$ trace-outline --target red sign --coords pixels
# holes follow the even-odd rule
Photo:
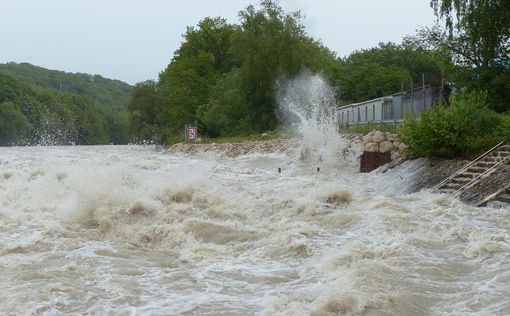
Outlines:
[[[197,128],[195,127],[188,127],[187,131],[187,135],[188,141],[193,141],[197,139]]]

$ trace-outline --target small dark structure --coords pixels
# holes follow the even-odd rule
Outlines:
[[[379,152],[370,152],[364,151],[361,157],[360,170],[362,172],[370,172],[378,168],[379,167],[391,162],[391,156],[390,152],[381,153]]]

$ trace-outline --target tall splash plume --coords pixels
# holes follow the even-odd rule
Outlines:
[[[280,78],[277,82],[277,98],[281,120],[291,126],[302,137],[301,159],[306,162],[326,167],[333,167],[338,166],[341,162],[340,156],[348,149],[348,144],[344,139],[340,137],[336,129],[336,121],[334,115],[334,111],[336,104],[336,92],[322,76],[308,71],[303,71],[299,76],[291,80]]]

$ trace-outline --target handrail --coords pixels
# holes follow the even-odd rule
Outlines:
[[[490,173],[500,165],[510,158],[510,155],[507,156],[487,170],[483,173],[474,178],[456,191],[452,194],[452,196],[456,196],[465,188],[471,185],[477,180],[483,176]]]
[[[506,141],[503,141],[498,144],[474,160],[467,164],[462,168],[453,174],[449,177],[445,179],[434,187],[433,186],[432,191],[435,191],[450,180],[457,176],[459,174],[463,172],[475,163],[484,158],[491,153],[496,149],[506,143]]]
[[[488,196],[487,196],[482,200],[478,202],[476,206],[479,207],[484,206],[502,193],[510,189],[510,184],[508,184],[508,185]]]

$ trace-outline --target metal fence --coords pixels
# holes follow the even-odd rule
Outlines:
[[[390,96],[386,96],[362,102],[339,107],[335,108],[335,114],[340,127],[346,127],[354,125],[367,124],[395,124],[403,122],[405,112],[410,112],[416,114],[420,114],[421,112],[430,110],[434,105],[439,103],[442,91],[440,86],[425,86],[420,88],[395,94]]]

